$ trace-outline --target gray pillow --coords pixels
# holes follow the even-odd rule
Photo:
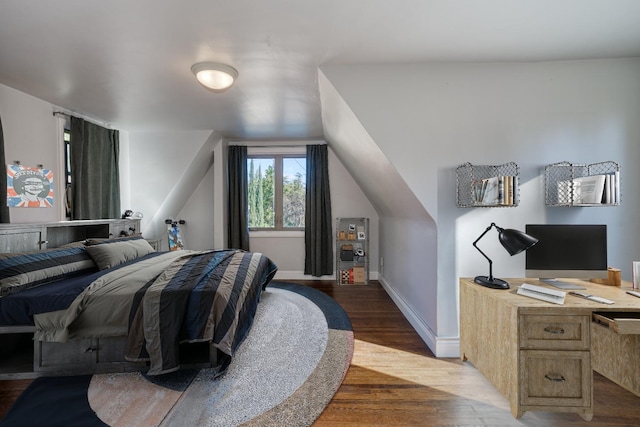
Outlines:
[[[145,239],[141,238],[135,239],[114,239],[102,241],[100,243],[85,246],[85,248],[100,270],[110,268],[146,255],[155,251]]]

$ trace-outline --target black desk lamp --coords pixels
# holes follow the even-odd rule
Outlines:
[[[495,227],[499,233],[499,238],[500,242],[509,253],[512,256],[528,249],[538,242],[538,239],[518,230],[512,229],[505,229],[498,227],[495,223],[491,223],[491,225],[473,242],[473,246],[489,261],[489,276],[478,276],[474,278],[474,282],[483,286],[496,289],[509,289],[509,285],[506,281],[493,277],[492,270],[492,260],[483,252],[478,248],[477,243],[492,227]]]

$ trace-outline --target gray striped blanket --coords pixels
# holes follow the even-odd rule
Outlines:
[[[126,359],[132,361],[150,361],[149,375],[163,374],[179,369],[179,344],[186,342],[208,342],[228,356],[220,369],[224,369],[236,349],[250,328],[262,290],[274,276],[277,268],[270,259],[259,253],[231,250],[196,252],[177,258],[154,279],[150,281],[135,293],[130,310]]]

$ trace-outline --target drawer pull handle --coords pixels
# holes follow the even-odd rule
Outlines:
[[[85,349],[85,353],[88,353],[93,352],[97,350],[97,347],[93,346],[91,346]]]
[[[546,374],[545,377],[548,381],[555,382],[563,382],[567,380],[561,375],[553,376],[548,375],[550,374]]]
[[[566,331],[562,328],[556,327],[546,327],[545,326],[544,331],[552,334],[564,334],[565,332]]]

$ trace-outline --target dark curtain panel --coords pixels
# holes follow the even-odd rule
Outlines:
[[[307,172],[305,218],[305,269],[304,274],[318,276],[333,274],[333,233],[328,166],[328,151],[326,143],[321,145],[307,145]]]
[[[6,162],[5,155],[3,134],[1,118],[0,119],[0,164],[4,165],[5,169],[0,175],[2,176],[0,179],[0,193],[2,194],[0,197],[0,223],[10,223],[10,216],[9,209],[7,205],[7,181]]]
[[[70,132],[70,156],[72,180],[71,187],[71,220],[121,218],[120,208],[119,159],[119,131],[105,128],[72,116]]]
[[[229,146],[228,149],[229,196],[228,205],[228,247],[234,249],[241,249],[249,251],[248,209],[247,190],[248,186],[247,165],[247,146]]]

